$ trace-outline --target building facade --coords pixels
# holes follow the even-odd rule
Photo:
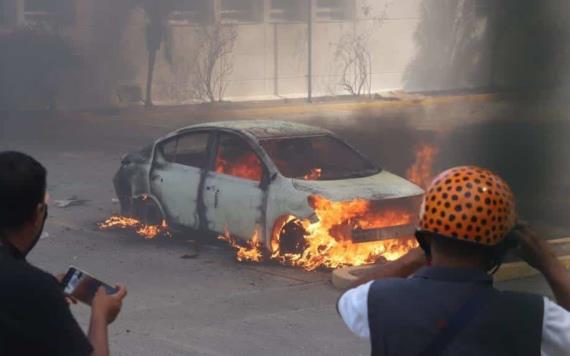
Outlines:
[[[149,41],[158,36],[159,49],[157,53],[152,86],[155,103],[185,103],[211,100],[205,92],[214,91],[213,98],[235,101],[306,97],[310,92],[312,96],[363,95],[390,90],[430,91],[486,87],[508,83],[509,59],[498,59],[497,54],[507,57],[505,42],[524,49],[524,44],[517,45],[517,28],[509,29],[506,19],[518,23],[521,15],[510,10],[521,7],[520,2],[479,0],[163,0],[153,8],[153,0],[0,0],[0,26],[7,27],[38,23],[48,23],[72,42],[83,59],[83,65],[68,76],[59,96],[62,106],[108,106],[142,99],[147,79]],[[566,9],[563,0],[551,1],[544,15],[563,23],[556,15]]]

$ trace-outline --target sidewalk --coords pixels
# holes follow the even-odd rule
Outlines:
[[[504,94],[477,94],[434,96],[428,96],[417,94],[398,94],[400,95],[382,99],[342,98],[335,100],[315,100],[312,104],[300,99],[289,100],[228,103],[211,103],[184,105],[160,105],[147,109],[142,106],[135,106],[120,108],[80,111],[81,117],[91,117],[95,116],[108,117],[120,117],[125,120],[143,121],[156,119],[165,120],[180,120],[187,118],[200,116],[203,120],[207,118],[216,119],[227,117],[232,118],[242,117],[257,118],[284,117],[292,115],[297,115],[303,117],[309,116],[313,117],[329,113],[335,113],[352,114],[364,111],[371,112],[393,111],[400,109],[407,109],[420,106],[437,106],[461,103],[479,103],[500,100],[504,100]],[[63,111],[65,117],[75,116],[78,112],[71,111]]]
[[[272,101],[202,104],[167,106],[160,105],[149,109],[139,106],[76,112],[72,111],[62,112],[60,118],[70,120],[80,119],[97,122],[120,119],[121,121],[170,130],[201,122],[235,119],[267,119],[309,121],[313,122],[320,119],[333,120],[341,126],[359,124],[373,120],[404,120],[409,126],[419,130],[437,131],[450,130],[462,125],[525,116],[533,119],[537,116],[562,118],[560,113],[569,112],[567,102],[562,101],[552,102],[546,99],[548,93],[538,92],[534,94],[508,93],[482,93],[447,95],[400,94],[389,98],[370,100],[347,98],[321,100],[310,103],[300,99],[285,101]]]

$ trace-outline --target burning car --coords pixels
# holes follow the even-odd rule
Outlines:
[[[190,230],[215,233],[232,243],[238,250],[238,259],[255,261],[266,257],[310,270],[321,266],[332,267],[370,263],[380,258],[394,259],[416,245],[412,237],[415,226],[415,215],[423,190],[409,181],[380,168],[330,131],[296,123],[263,120],[207,123],[184,128],[171,133],[139,151],[125,156],[115,177],[114,184],[123,215],[137,218],[143,226],[167,226],[174,231]]]

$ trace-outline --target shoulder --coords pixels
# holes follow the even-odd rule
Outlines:
[[[562,355],[567,353],[570,348],[570,312],[544,296],[544,313],[542,329],[542,345],[541,347],[543,355]]]
[[[370,300],[377,300],[380,302],[385,299],[390,299],[403,293],[415,293],[417,289],[421,288],[422,281],[415,278],[384,278],[373,282],[370,286],[369,290]]]
[[[354,301],[366,301],[368,296],[369,291],[374,282],[371,281],[346,291],[341,295],[338,302],[339,306],[342,304],[346,304],[350,303]]]
[[[24,261],[18,261],[2,271],[0,279],[5,293],[1,293],[6,297],[12,295],[21,300],[25,300],[41,298],[44,299],[52,296],[56,298],[64,298],[58,282],[51,274],[47,273],[36,267],[31,265]]]
[[[409,286],[414,282],[414,278],[403,278],[393,277],[391,278],[385,278],[376,280],[372,283],[371,288],[378,289],[402,288]]]
[[[538,302],[542,304],[544,302],[544,298],[542,295],[531,293],[524,292],[512,291],[499,290],[500,294],[505,298],[508,299],[518,299],[524,301],[531,301]]]
[[[370,287],[374,282],[369,282],[344,292],[339,299],[337,303],[337,310],[343,320],[347,326],[353,333],[361,338],[365,339],[369,338],[368,315],[368,296]]]
[[[512,313],[523,314],[528,318],[534,316],[535,319],[542,320],[544,309],[545,298],[542,296],[537,294],[508,291],[499,291],[498,294],[499,298],[495,299],[501,308]]]

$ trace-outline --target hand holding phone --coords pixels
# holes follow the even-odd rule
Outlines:
[[[122,285],[116,285],[117,292],[113,294],[108,294],[104,287],[100,287],[92,301],[92,315],[96,316],[101,318],[108,324],[112,323],[116,318],[120,311],[122,306],[122,300],[126,297],[127,293],[126,288]]]
[[[96,294],[101,286],[107,294],[114,294],[118,292],[118,289],[111,286],[99,280],[85,272],[75,267],[71,266],[62,281],[63,290],[65,294],[88,305],[91,305]]]

